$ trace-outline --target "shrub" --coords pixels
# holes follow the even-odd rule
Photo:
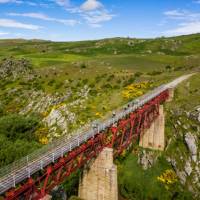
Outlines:
[[[101,82],[99,81],[103,78],[101,76],[97,76],[95,77],[95,81],[96,83]]]
[[[107,79],[107,83],[108,82],[114,79],[116,77],[114,75],[110,75]]]
[[[11,115],[7,115],[0,118],[0,135],[4,135],[5,136],[9,139],[15,141],[13,140],[20,139],[26,139],[31,141],[35,136],[34,137],[34,132],[39,123],[37,118],[32,116],[26,117],[21,115],[15,114],[9,114]]]
[[[35,82],[34,81],[33,86],[36,90],[43,90],[43,87],[40,82]]]
[[[120,85],[115,85],[114,84],[113,89],[120,89]]]
[[[112,86],[108,83],[109,84],[105,84],[101,87],[104,89],[112,89]]]
[[[56,82],[55,89],[57,89],[62,88],[60,87],[64,84],[62,82],[58,82],[57,84]]]
[[[83,78],[82,83],[85,85],[89,82],[88,79],[84,79]]]
[[[122,81],[119,79],[117,80],[117,84],[121,84]]]
[[[127,83],[128,85],[133,83],[135,80],[135,79],[136,78],[132,77],[128,79]]]
[[[136,72],[135,75],[135,77],[139,77],[144,73],[140,72]]]
[[[166,70],[171,70],[173,68],[169,65],[168,65],[166,66],[165,67]]]
[[[51,86],[55,83],[55,79],[53,79],[49,81],[48,84],[50,86]]]
[[[158,75],[162,74],[162,71],[153,71],[146,74],[154,76],[152,75]]]
[[[81,65],[81,69],[85,69],[87,67],[85,63],[82,63]]]
[[[0,134],[0,147],[1,145],[0,152],[0,167],[1,167],[21,158],[32,152],[40,147],[40,146],[37,142],[33,141],[28,141],[25,139],[17,139],[16,141],[12,141],[8,140],[5,136]]]
[[[164,184],[166,189],[168,189],[170,185],[172,185],[178,181],[177,175],[176,174],[173,170],[169,169],[170,170],[165,170],[161,175],[157,177],[157,180],[163,184]]]
[[[96,91],[98,90],[92,89],[90,91],[90,95],[95,96],[96,96],[98,92]]]
[[[96,84],[93,83],[89,84],[90,89],[91,88],[94,88],[96,86],[94,85]]]

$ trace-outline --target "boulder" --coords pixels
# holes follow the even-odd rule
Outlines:
[[[200,121],[200,112],[198,115],[198,119],[197,117],[199,123]]]
[[[191,164],[192,163],[188,160],[187,160],[185,165],[184,168],[185,171],[188,176],[190,176],[193,170]]]
[[[185,134],[185,141],[192,157],[193,161],[197,162],[196,161],[197,157],[197,146],[195,136],[193,135],[189,132]]]
[[[138,159],[138,164],[140,164],[144,170],[146,170],[151,167],[152,167],[155,161],[154,157],[152,152],[147,152],[144,150],[143,149],[142,153],[139,154]]]
[[[183,171],[180,171],[176,169],[176,173],[180,180],[181,184],[185,185],[186,181],[187,174]]]

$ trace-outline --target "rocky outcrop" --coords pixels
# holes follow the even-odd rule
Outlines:
[[[199,199],[200,191],[200,155],[199,150],[200,144],[199,140],[200,134],[200,127],[197,119],[200,112],[200,107],[198,106],[190,110],[180,108],[176,108],[176,111],[170,111],[170,116],[171,124],[173,127],[174,132],[170,138],[171,139],[171,143],[166,151],[166,155],[170,157],[166,157],[167,160],[171,165],[179,178],[180,182],[186,189],[192,193],[195,199]]]
[[[12,57],[3,59],[0,65],[0,79],[2,79],[10,77],[15,79],[19,77],[19,76],[22,77],[24,75],[29,75],[33,73],[33,71],[31,65],[29,61],[23,58],[21,59],[15,59]]]
[[[86,85],[78,91],[76,92],[75,96],[77,97],[76,99],[69,102],[66,101],[71,97],[72,93],[70,89],[67,90],[66,93],[60,94],[57,93],[53,95],[40,91],[33,91],[30,95],[26,103],[26,104],[20,112],[20,114],[23,114],[36,113],[40,114],[43,119],[42,121],[45,126],[48,130],[48,136],[47,134],[48,141],[50,141],[54,138],[57,138],[64,135],[69,134],[70,134],[71,130],[69,130],[69,127],[72,123],[73,125],[77,124],[78,117],[75,112],[71,111],[74,109],[85,109],[86,105],[85,103],[88,98],[90,88]],[[83,126],[83,124],[80,125]]]
[[[58,105],[67,100],[71,95],[71,91],[69,90],[70,91],[66,91],[66,93],[62,95],[60,94],[56,94],[52,95],[45,93],[41,91],[33,91],[31,95],[30,97],[29,95],[29,100],[27,105],[22,109],[20,113],[22,114],[26,114],[30,112],[34,112],[44,114],[52,107],[56,105]]]
[[[189,132],[187,133],[186,133],[185,137],[185,141],[190,152],[192,158],[195,163],[197,160],[197,148],[196,139],[194,135]]]
[[[138,154],[138,164],[140,164],[144,170],[146,170],[151,167],[152,167],[155,162],[157,158],[154,153],[153,151],[146,152],[148,151],[144,150]]]
[[[194,110],[190,112],[189,117],[190,115],[190,118],[197,120],[199,123],[200,121],[200,106],[197,106]]]
[[[59,137],[68,133],[68,124],[70,123],[74,123],[76,119],[76,115],[68,110],[67,106],[68,105],[64,104],[57,108],[53,108],[49,114],[43,119],[43,121],[49,128],[49,133],[48,137],[51,139],[57,137]],[[58,128],[59,130],[59,131],[57,130]]]

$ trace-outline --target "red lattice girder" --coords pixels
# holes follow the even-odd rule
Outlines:
[[[139,138],[145,129],[149,128],[152,122],[158,117],[159,113],[159,105],[163,103],[168,97],[168,91],[163,92],[158,96],[144,105],[140,108],[121,119],[114,125],[107,129],[102,132],[98,133],[83,144],[73,150],[57,160],[53,163],[23,182],[16,187],[9,191],[5,195],[5,200],[16,200],[20,199],[31,200],[37,200],[43,197],[47,194],[51,192],[54,187],[62,183],[69,176],[78,169],[82,168],[85,165],[94,158],[102,151],[104,147],[110,147],[114,149],[114,157],[119,156],[125,149],[129,147],[131,143]]]

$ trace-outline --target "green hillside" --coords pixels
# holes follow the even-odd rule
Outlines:
[[[147,63],[148,63],[149,68],[155,66],[160,67],[166,64],[180,65],[187,61],[187,56],[192,56],[191,64],[199,61],[197,57],[200,52],[199,45],[200,47],[200,34],[195,34],[197,35],[183,36],[172,38],[144,39],[120,38],[99,40],[97,41],[68,42],[55,42],[35,40],[0,40],[0,58],[10,55],[11,56],[30,58],[35,65],[35,67],[48,67],[54,65],[61,67],[62,66],[71,66],[73,61],[78,61],[91,62],[94,64],[99,65],[98,61],[108,61],[112,66],[119,67],[135,67],[139,65],[145,69],[143,70],[148,70]],[[129,62],[133,61],[133,63]]]
[[[200,61],[200,34],[182,36],[170,38],[144,39],[126,38],[114,38],[92,41],[68,42],[57,42],[38,40],[28,40],[18,39],[0,40],[0,147],[0,167],[7,165],[62,136],[68,134],[73,134],[74,131],[80,128],[87,129],[92,120],[101,120],[112,114],[112,109],[116,109],[133,99],[145,93],[155,87],[161,84],[169,81],[181,75],[199,71]],[[139,191],[136,196],[134,194],[138,187],[132,184],[131,180],[127,181],[129,174],[133,178],[142,177],[151,183],[152,176],[154,177],[158,176],[169,167],[169,163],[163,162],[159,163],[145,175],[143,170],[138,166],[135,155],[130,154],[127,161],[119,162],[121,178],[119,181],[122,196],[129,199],[162,199],[161,197],[149,195],[148,191],[141,196]],[[192,110],[196,106],[198,106],[199,101],[188,100],[189,97],[182,87],[178,90],[178,97],[176,104],[182,108],[183,100],[189,102],[185,105],[188,110]],[[195,83],[191,84],[190,93],[191,98],[198,99],[198,94],[200,82],[199,75],[194,78]],[[132,167],[140,171],[137,175],[123,173]],[[154,179],[153,184],[152,193],[156,192],[161,187]],[[169,140],[172,136],[169,132],[173,130],[169,121],[167,127]],[[162,198],[169,199],[171,194],[168,193]],[[178,193],[184,189],[178,184]],[[186,193],[184,197],[190,197],[190,193]],[[165,192],[165,188],[162,188],[159,193]],[[171,151],[169,147],[169,155],[173,150],[173,146]],[[129,185],[123,185],[126,181]],[[168,109],[175,109],[173,106]]]

